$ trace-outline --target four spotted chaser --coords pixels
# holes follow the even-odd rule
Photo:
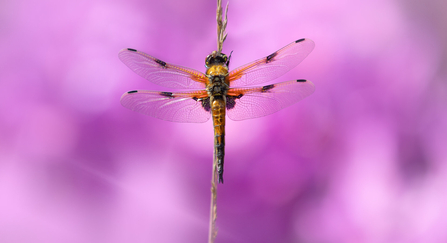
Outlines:
[[[121,104],[125,107],[143,114],[169,121],[191,123],[201,123],[213,118],[215,155],[219,177],[219,182],[223,184],[223,176],[225,136],[225,115],[235,121],[266,116],[301,100],[314,92],[314,86],[312,82],[301,79],[256,87],[243,87],[249,85],[260,84],[274,79],[284,74],[299,64],[314,49],[314,41],[307,39],[299,39],[271,54],[229,72],[230,56],[215,51],[205,58],[206,74],[192,69],[170,64],[132,48],[123,49],[119,53],[120,60],[136,73],[146,79],[158,85],[170,88],[197,89],[183,92],[167,92],[136,90],[126,92],[121,98]]]

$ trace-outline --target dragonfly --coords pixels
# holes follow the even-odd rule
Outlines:
[[[154,83],[164,87],[189,90],[177,92],[136,90],[129,91],[123,94],[120,101],[123,106],[131,110],[160,119],[174,122],[193,123],[202,123],[207,121],[212,117],[214,129],[214,158],[217,162],[217,170],[219,178],[219,183],[223,183],[223,172],[225,149],[225,119],[227,114],[230,119],[237,121],[265,116],[278,111],[299,101],[313,93],[315,89],[313,82],[304,79],[300,79],[255,87],[246,87],[246,86],[265,83],[277,78],[294,68],[308,56],[314,48],[315,44],[311,39],[302,38],[291,43],[271,54],[235,69],[229,72],[230,57],[220,52],[214,51],[205,58],[206,73],[202,73],[193,69],[171,64],[132,48],[127,48],[120,51],[118,55],[121,61],[137,74]]]

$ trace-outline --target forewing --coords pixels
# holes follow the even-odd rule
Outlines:
[[[196,89],[204,88],[207,78],[203,73],[195,70],[170,64],[160,60],[145,53],[129,48],[120,51],[118,55],[120,60],[136,73],[146,79],[158,85],[171,88]]]
[[[278,111],[299,101],[313,93],[315,88],[312,82],[305,80],[294,80],[260,87],[250,88],[233,88],[228,91],[227,100],[227,114],[229,118],[236,121],[260,117],[268,115]]]
[[[206,91],[177,92],[177,93],[152,91],[136,90],[134,91],[130,91],[124,94],[121,98],[121,104],[125,107],[137,112],[165,120],[174,122],[197,123],[206,122],[211,116],[208,97]]]
[[[229,75],[230,85],[233,87],[264,83],[274,79],[284,74],[296,66],[309,55],[314,48],[314,42],[309,39],[300,39],[265,57],[231,71]]]

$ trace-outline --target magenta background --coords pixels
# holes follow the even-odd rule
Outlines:
[[[269,54],[299,38],[311,38],[317,47],[302,64],[274,82],[305,78],[314,81],[316,92],[299,103],[267,117],[239,122],[227,121],[225,184],[218,189],[218,234],[216,242],[300,242],[311,243],[354,242],[430,243],[447,242],[447,54],[446,50],[447,34],[446,2],[441,0],[296,1],[295,0],[230,1],[228,36],[223,48],[226,54],[233,50],[231,69]],[[120,49],[129,47],[141,50],[168,62],[204,71],[204,59],[216,46],[215,1],[132,0],[120,1],[92,0],[0,1],[0,242],[206,242],[208,230],[212,149],[212,124],[184,124],[162,121],[130,111],[120,105],[119,98],[126,91],[140,89],[170,91],[142,79],[119,61],[117,54]]]

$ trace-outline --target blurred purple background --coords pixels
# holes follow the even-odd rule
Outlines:
[[[230,1],[227,41],[223,44],[225,54],[233,50],[231,69],[267,55],[299,38],[311,38],[317,47],[299,66],[274,82],[303,78],[315,82],[316,92],[299,103],[267,117],[239,122],[227,121],[225,184],[218,189],[218,234],[216,242],[299,242],[312,243],[355,242],[429,243],[447,242],[447,33],[446,0],[297,1],[296,0]],[[119,61],[117,54],[120,49],[130,47],[146,52],[167,62],[205,71],[204,59],[216,46],[215,1],[205,0],[178,1],[170,0],[85,1],[29,0],[9,1],[0,1],[0,242],[206,242],[208,233],[211,170],[213,142],[212,124],[184,124],[167,122],[133,112],[121,106],[118,100],[124,92],[136,89],[170,91],[153,84],[137,75]]]

